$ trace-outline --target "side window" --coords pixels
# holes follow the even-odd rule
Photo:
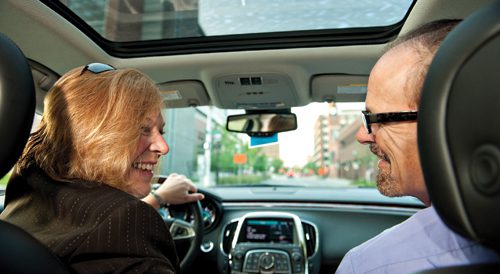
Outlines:
[[[41,114],[35,113],[33,121],[33,124],[31,129],[31,133],[32,133],[38,129],[40,123],[42,118]]]
[[[7,183],[10,177],[11,171],[4,176],[4,177],[0,179],[0,196],[3,196],[4,194]],[[31,131],[32,132],[34,132],[38,127],[40,123],[42,115],[36,113],[34,117],[33,124]]]

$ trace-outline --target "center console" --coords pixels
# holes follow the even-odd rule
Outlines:
[[[308,263],[303,229],[299,217],[293,214],[280,212],[253,212],[245,215],[239,219],[231,246],[232,246],[229,256],[229,262],[231,273],[237,274],[242,273],[308,273]]]

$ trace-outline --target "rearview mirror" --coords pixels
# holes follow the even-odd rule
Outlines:
[[[264,133],[275,133],[293,130],[297,129],[297,124],[296,115],[292,113],[264,113],[262,114],[251,114],[231,115],[227,117],[226,130],[233,132],[246,133],[254,135]]]

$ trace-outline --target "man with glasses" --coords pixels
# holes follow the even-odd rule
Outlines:
[[[427,208],[421,210],[405,221],[385,231],[373,238],[349,251],[340,264],[337,273],[408,273],[445,266],[496,261],[500,259],[496,253],[464,238],[453,232],[442,222],[432,206],[426,187],[420,164],[417,141],[417,120],[421,89],[429,66],[437,49],[445,37],[459,22],[458,20],[439,20],[425,25],[394,41],[375,65],[370,75],[366,100],[366,110],[362,112],[363,125],[358,131],[356,137],[361,144],[369,145],[370,149],[379,159],[378,163],[377,188],[383,195],[391,197],[412,196],[423,202]]]

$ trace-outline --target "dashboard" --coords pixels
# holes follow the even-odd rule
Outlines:
[[[380,195],[376,189],[323,189],[280,187],[218,187],[216,188],[198,188],[206,197],[201,201],[203,224],[203,239],[191,273],[214,273],[226,274],[284,273],[297,274],[302,273],[315,274],[334,273],[340,262],[347,251],[388,228],[403,221],[423,207],[422,203],[412,197],[398,198],[388,198]],[[187,205],[172,205],[159,211],[163,218],[175,218],[190,223],[194,218]],[[182,250],[177,249],[178,255],[182,258]]]
[[[375,190],[353,189],[355,190],[291,188],[283,188],[219,187],[207,189],[199,189],[206,197],[201,202],[204,226],[203,240],[193,273],[249,273],[288,273],[292,274],[307,273],[315,274],[324,273],[334,273],[344,254],[353,247],[376,235],[382,231],[406,219],[424,205],[412,198],[389,198],[382,196]],[[194,220],[186,205],[169,206],[167,214],[171,217],[180,218],[189,222]]]

